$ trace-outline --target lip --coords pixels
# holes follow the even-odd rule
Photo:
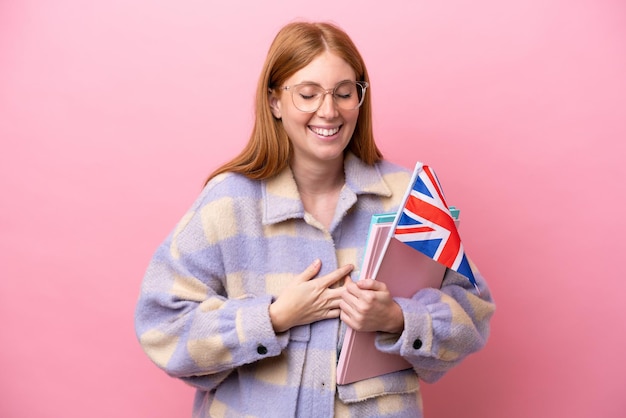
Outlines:
[[[325,140],[333,139],[337,137],[340,132],[341,132],[343,125],[333,126],[327,126],[309,125],[308,127],[311,132],[319,138]]]

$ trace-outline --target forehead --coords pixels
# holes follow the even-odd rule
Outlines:
[[[331,87],[341,81],[348,80],[356,81],[356,74],[354,70],[344,59],[329,51],[328,50],[316,57],[312,62],[295,73],[288,79],[286,84],[297,84],[307,82],[316,83],[327,87]]]

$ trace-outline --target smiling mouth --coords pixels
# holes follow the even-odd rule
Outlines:
[[[329,129],[314,127],[310,126],[309,129],[314,133],[321,136],[327,137],[335,135],[340,130],[341,126],[334,128]]]

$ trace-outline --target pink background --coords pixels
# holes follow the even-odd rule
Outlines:
[[[335,21],[350,33],[367,61],[371,75],[377,139],[388,158],[410,167],[419,159],[437,168],[449,201],[462,209],[462,235],[468,252],[488,278],[498,305],[489,345],[438,382],[424,387],[427,418],[623,417],[626,412],[626,349],[624,260],[626,151],[626,5],[622,0],[479,0],[338,2],[256,1],[70,0],[7,0],[0,2],[0,286],[0,417],[189,417],[193,390],[159,371],[141,352],[133,331],[133,312],[142,276],[153,251],[198,194],[207,173],[243,147],[251,127],[254,86],[269,43],[279,27],[297,17]]]

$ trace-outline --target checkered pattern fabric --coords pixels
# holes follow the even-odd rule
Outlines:
[[[421,417],[422,411],[418,377],[432,382],[485,344],[494,307],[485,281],[481,279],[481,295],[477,297],[468,281],[453,271],[447,271],[442,290],[424,289],[410,299],[397,299],[405,314],[405,330],[401,335],[379,334],[378,349],[404,356],[415,368],[347,385],[336,385],[337,349],[341,346],[342,326],[338,319],[322,321],[275,334],[267,311],[271,302],[294,276],[300,273],[316,258],[322,259],[322,276],[347,262],[359,266],[372,214],[396,211],[410,179],[410,173],[405,169],[384,161],[371,167],[349,153],[345,162],[346,185],[341,192],[335,217],[328,230],[304,210],[290,169],[267,181],[252,181],[240,175],[224,174],[211,180],[191,208],[155,253],[145,275],[136,309],[135,321],[138,338],[147,355],[163,370],[197,388],[194,409],[194,417]],[[352,276],[358,278],[358,268]]]

